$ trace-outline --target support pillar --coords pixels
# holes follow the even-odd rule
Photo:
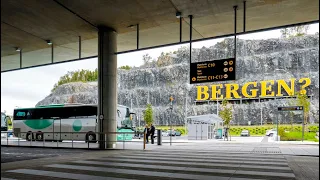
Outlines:
[[[98,36],[98,122],[99,132],[108,133],[107,135],[101,134],[99,137],[99,149],[116,148],[116,139],[117,123],[116,119],[117,107],[117,55],[115,54],[117,50],[116,42],[117,40],[117,33],[113,29],[106,27],[99,27]]]

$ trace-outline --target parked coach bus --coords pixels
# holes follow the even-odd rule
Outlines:
[[[14,136],[29,140],[37,140],[41,141],[44,140],[59,141],[68,140],[96,142],[98,129],[97,118],[97,105],[73,104],[55,104],[57,105],[39,106],[32,108],[22,108],[14,109],[13,124]],[[125,106],[119,105],[117,107],[117,131],[134,132],[132,120],[135,116],[135,114],[130,112],[129,108]],[[126,140],[128,140],[128,136],[127,134]]]

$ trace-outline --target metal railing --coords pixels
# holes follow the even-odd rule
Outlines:
[[[144,150],[148,147],[160,145],[169,145],[185,143],[189,142],[193,142],[193,140],[189,141],[187,136],[182,137],[178,136],[177,137],[168,135],[162,135],[161,139],[157,137],[158,133],[155,133],[154,140],[154,144],[146,145],[146,135],[143,131],[127,132],[93,132],[90,134],[94,134],[95,138],[94,140],[86,140],[85,138],[88,132],[43,132],[33,131],[35,132],[28,131],[30,132],[1,131],[2,136],[1,139],[1,146],[24,146],[62,148],[69,148],[92,149],[109,149],[107,144],[115,144],[116,147],[112,147],[112,149],[125,149]],[[117,141],[108,141],[108,137],[110,140],[110,136],[116,136]],[[31,134],[29,141],[26,136],[27,134]],[[39,134],[43,136],[39,140],[38,136]],[[149,136],[149,144],[151,140],[151,136]]]
[[[145,149],[145,134],[141,133],[131,132],[94,132],[90,133],[84,132],[30,132],[19,132],[1,131],[1,145],[12,146],[22,146],[45,147],[75,148],[98,149],[102,146],[106,148],[103,149],[107,149],[108,145],[115,144],[116,147],[112,148],[121,149]],[[110,141],[110,136],[116,136],[117,141]],[[143,140],[137,140],[136,135],[140,136],[143,135]],[[5,140],[3,135],[5,135]]]

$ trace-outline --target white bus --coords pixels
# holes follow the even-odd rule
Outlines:
[[[15,136],[29,141],[32,140],[37,140],[41,141],[44,140],[59,141],[68,140],[96,142],[98,129],[97,114],[97,105],[71,104],[55,104],[57,105],[41,106],[30,108],[24,108],[14,109],[13,124],[13,131]],[[130,112],[129,108],[125,106],[119,105],[117,107],[117,131],[124,129],[133,133],[134,129],[132,125],[132,116],[135,114]]]

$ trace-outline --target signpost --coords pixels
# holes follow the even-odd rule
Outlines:
[[[193,63],[190,64],[191,71],[190,72],[190,84],[201,83],[206,83],[211,82],[222,81],[235,80],[236,78],[236,68],[235,64],[236,64],[235,58],[227,58],[229,59],[224,59],[218,60]]]
[[[172,133],[173,133],[172,128],[172,124],[171,120],[172,122],[172,117],[173,103],[174,98],[173,98],[171,95],[169,99],[170,101],[170,108],[171,112],[170,117],[170,128],[171,128],[170,132],[169,136],[170,134],[170,147],[172,144]]]
[[[303,106],[289,106],[285,107],[278,107],[278,111],[304,111],[304,110]],[[304,122],[305,124],[304,119],[304,112],[302,112],[302,117],[303,115],[302,120],[302,143],[304,139]],[[277,141],[278,139],[278,116],[277,118]]]

